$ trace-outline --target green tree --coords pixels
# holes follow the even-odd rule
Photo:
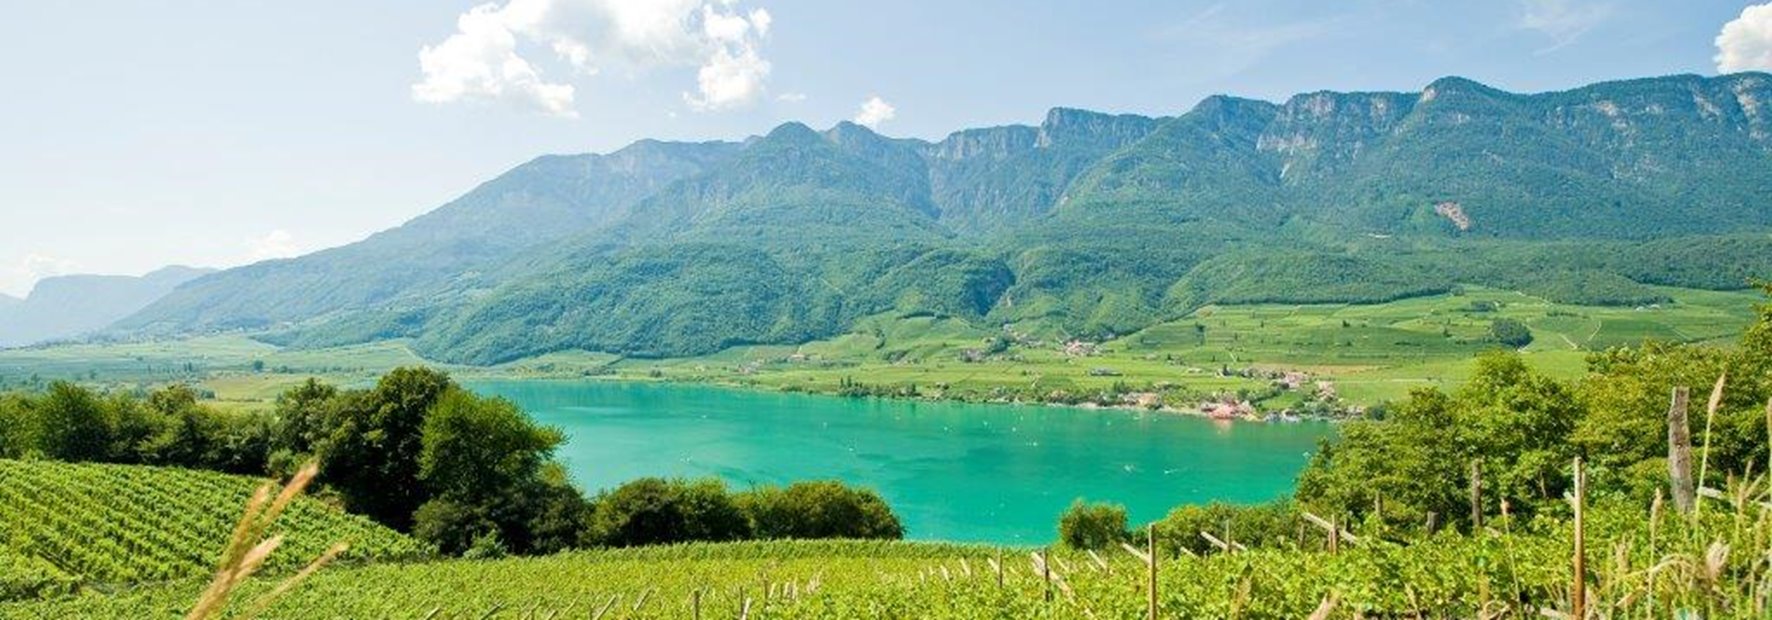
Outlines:
[[[694,541],[727,541],[748,538],[751,533],[748,519],[733,501],[722,482],[711,479],[695,481],[644,478],[624,484],[596,498],[591,530],[595,540],[601,544],[621,547]]]
[[[455,386],[446,374],[427,368],[398,368],[384,376],[369,393],[344,395],[324,445],[320,450],[323,480],[341,493],[347,508],[397,529],[410,530],[414,511],[430,497],[420,479],[423,423],[429,408]]]
[[[37,417],[35,444],[44,456],[53,459],[73,462],[90,461],[104,461],[110,456],[111,424],[104,402],[88,390],[67,382],[58,381],[51,384],[47,393],[38,398],[32,410]]]
[[[1075,549],[1105,549],[1130,539],[1127,529],[1127,512],[1124,506],[1103,503],[1089,504],[1079,497],[1061,516],[1058,527],[1060,541],[1068,547]]]
[[[767,539],[897,539],[903,536],[903,525],[886,502],[873,490],[853,488],[835,480],[798,482],[785,487],[762,486],[740,494],[734,499],[747,516],[755,537]]]
[[[1526,325],[1516,320],[1501,318],[1491,322],[1488,336],[1489,340],[1515,349],[1525,347],[1533,341],[1532,333]]]

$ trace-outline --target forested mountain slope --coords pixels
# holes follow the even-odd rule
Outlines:
[[[1591,304],[1653,300],[1643,283],[1735,289],[1772,270],[1772,75],[1747,73],[1716,77],[1676,76],[1597,84],[1563,92],[1521,95],[1450,77],[1411,93],[1308,93],[1277,103],[1215,95],[1175,118],[1154,118],[1055,108],[1040,125],[967,129],[938,142],[889,138],[846,122],[822,133],[794,122],[742,143],[638,143],[612,155],[544,158],[521,167],[425,217],[355,245],[201,278],[120,325],[126,330],[276,329],[267,339],[309,346],[412,336],[421,352],[441,359],[485,364],[569,347],[648,356],[695,355],[738,344],[804,341],[840,332],[860,317],[881,312],[930,313],[1066,336],[1101,337],[1128,332],[1206,303],[1316,301],[1369,302],[1442,291],[1460,282],[1508,286]]]

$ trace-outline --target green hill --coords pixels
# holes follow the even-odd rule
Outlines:
[[[249,497],[262,480],[196,470],[120,465],[0,460],[0,595],[15,596],[64,591],[80,585],[115,585],[203,577],[210,574]],[[295,568],[317,556],[336,541],[352,545],[343,557],[356,560],[413,559],[428,555],[419,542],[360,517],[348,514],[315,500],[299,498],[272,530],[288,537],[268,565],[274,570]]]
[[[482,365],[572,348],[650,358],[698,355],[741,344],[796,344],[834,336],[881,312],[958,317],[989,330],[1005,325],[1043,336],[1106,339],[1170,320],[1201,304],[1262,302],[1367,303],[1437,293],[1465,284],[1522,290],[1557,301],[1595,305],[1640,305],[1662,301],[1646,285],[1735,290],[1772,271],[1772,116],[1760,102],[1772,99],[1772,75],[1747,73],[1714,77],[1676,76],[1597,84],[1557,93],[1517,94],[1450,77],[1409,93],[1306,93],[1279,103],[1215,96],[1175,118],[1151,118],[1056,109],[1039,125],[962,130],[939,142],[889,138],[848,122],[823,132],[792,122],[741,143],[638,143],[614,154],[537,159],[418,220],[355,245],[203,277],[118,325],[126,333],[196,333],[245,328],[276,344],[318,348],[408,337],[427,358]]]

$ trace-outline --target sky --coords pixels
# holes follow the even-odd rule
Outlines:
[[[852,119],[889,135],[937,139],[958,128],[1037,122],[1055,105],[1158,115],[1182,114],[1207,95],[1220,93],[1274,100],[1313,90],[1418,90],[1438,77],[1456,74],[1519,93],[1566,89],[1597,81],[1668,74],[1772,70],[1772,6],[1740,1],[1539,0],[1151,1],[914,0],[864,3],[829,0],[305,0],[15,2],[0,26],[0,294],[23,296],[42,277],[68,273],[140,274],[170,264],[228,267],[346,244],[413,218],[542,153],[609,152],[638,139],[742,139],[794,119],[819,128]]]

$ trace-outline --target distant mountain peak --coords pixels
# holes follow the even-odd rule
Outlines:
[[[820,134],[805,124],[797,121],[788,121],[771,130],[763,139],[767,141],[784,142],[803,142],[821,140]]]

